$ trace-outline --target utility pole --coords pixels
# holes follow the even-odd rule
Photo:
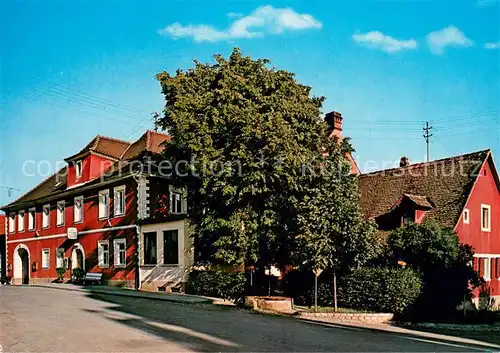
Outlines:
[[[150,114],[153,116],[154,122],[154,131],[157,132],[158,130],[158,119],[159,115],[158,112],[154,111]]]
[[[424,128],[423,127],[424,134],[423,136],[426,142],[427,160],[428,163],[430,159],[429,151],[429,147],[430,137],[432,137],[434,135],[430,133],[430,131],[432,128],[432,126],[430,126],[428,121],[426,121],[426,124]]]
[[[1,185],[0,184],[0,188],[6,189],[8,194],[8,197],[11,197],[14,190],[15,191],[20,191],[20,189],[15,188],[7,186]]]

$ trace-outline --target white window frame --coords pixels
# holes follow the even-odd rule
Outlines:
[[[50,249],[48,248],[43,248],[42,251],[41,264],[41,268],[44,269],[49,269],[50,267]],[[46,256],[47,263],[46,264],[44,263],[45,257]]]
[[[486,204],[481,204],[481,231],[490,232],[491,230],[491,206]],[[483,210],[484,210],[487,209],[488,211],[488,223],[486,227],[482,226],[484,225],[484,215]]]
[[[99,240],[98,243],[98,267],[101,268],[109,268],[110,251],[109,246],[109,240]],[[107,263],[104,262],[104,254],[103,245],[107,245]]]
[[[65,201],[58,201],[57,204],[56,224],[58,227],[63,226],[64,226],[65,222]],[[61,209],[60,205],[61,207],[62,205],[62,211]]]
[[[105,189],[107,190],[103,190],[99,191],[98,195],[99,201],[98,211],[99,215],[98,214],[99,219],[105,219],[109,218],[109,208],[110,202],[109,193],[109,189]],[[106,200],[106,203],[104,203],[104,200]]]
[[[24,232],[25,226],[25,220],[24,215],[25,217],[25,212],[26,211],[23,210],[19,211],[17,217],[18,217],[17,222],[17,228],[18,232]]]
[[[84,217],[84,201],[83,196],[79,196],[74,198],[73,213],[73,220],[75,224],[83,223]],[[79,215],[80,217],[77,221],[77,211],[80,210]],[[77,207],[77,202],[80,202],[81,207]]]
[[[171,214],[183,214],[184,212],[184,208],[183,191],[173,189],[169,191],[169,203],[170,205],[169,210]],[[176,209],[177,202],[174,202],[178,200],[179,202],[180,200],[180,210]],[[174,194],[177,200],[173,200],[173,199]]]
[[[42,207],[42,228],[49,228],[50,226],[50,204],[47,204]],[[45,213],[48,208],[48,212],[47,214]]]
[[[490,281],[491,279],[491,258],[483,258],[483,269],[484,273],[483,277],[485,281]]]
[[[36,209],[37,208],[33,207],[28,210],[28,230],[33,231],[31,230],[35,230],[36,226]]]
[[[115,217],[119,217],[125,215],[126,211],[126,189],[125,185],[121,185],[121,186],[114,187],[113,192],[113,204],[114,212],[113,216]],[[123,196],[120,200],[120,203],[116,202],[117,200],[117,195],[119,192],[123,192]],[[120,209],[123,208],[123,210]]]
[[[114,266],[118,268],[126,268],[127,258],[126,250],[127,252],[126,242],[126,238],[120,238],[118,239],[114,239]],[[124,261],[122,264],[120,261],[120,253],[119,246],[120,244],[124,244],[124,250],[125,254]]]
[[[15,226],[16,218],[16,214],[14,213],[10,213],[9,218],[9,233],[15,233],[16,229],[16,224]]]
[[[64,262],[65,256],[64,258],[65,253],[64,248],[56,248],[55,251],[56,264],[56,268],[65,267],[65,260]],[[59,254],[62,254],[62,256],[59,256]]]
[[[81,178],[83,171],[83,165],[82,160],[79,160],[75,162],[75,175],[77,179],[80,178]]]
[[[464,208],[463,213],[463,223],[465,224],[469,224],[470,222],[470,212],[468,208]]]

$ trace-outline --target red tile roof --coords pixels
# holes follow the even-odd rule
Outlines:
[[[123,170],[126,166],[120,164],[121,161],[134,159],[144,152],[159,153],[163,150],[163,143],[171,138],[168,135],[149,130],[148,129],[139,139],[133,143],[102,136],[97,136],[93,139],[78,153],[65,159],[69,161],[77,157],[80,157],[92,151],[118,160],[110,168]],[[13,202],[3,207],[7,208],[18,204],[27,203],[58,194],[66,191],[67,177],[67,168],[65,167],[50,176],[32,189]]]
[[[487,158],[491,158],[490,149],[444,159],[397,168],[379,171],[360,175],[359,179],[360,193],[360,202],[363,214],[367,218],[374,218],[389,212],[394,205],[406,194],[415,202],[422,203],[432,203],[433,208],[426,213],[425,219],[434,220],[446,227],[454,227],[457,222],[469,195],[480,168]]]
[[[68,160],[72,160],[76,157],[82,156],[89,152],[95,152],[103,155],[109,157],[116,159],[120,159],[123,153],[130,147],[131,143],[126,141],[116,139],[99,135],[92,140],[81,150],[75,154],[65,159]]]
[[[162,145],[172,137],[166,134],[148,130],[135,142],[125,151],[121,157],[122,160],[128,160],[137,157],[141,152],[147,151],[153,153],[162,153],[164,146]]]

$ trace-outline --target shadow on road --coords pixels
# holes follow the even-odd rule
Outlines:
[[[230,309],[200,304],[181,304],[126,297],[90,292],[87,296],[92,299],[101,301],[111,304],[102,311],[86,310],[116,322],[180,345],[192,351],[336,351],[449,351],[480,350],[484,351],[486,347],[479,344],[469,344],[451,339],[431,338],[416,334],[384,332],[376,329],[367,329],[334,324],[329,327],[325,325],[282,317],[265,316],[234,308]]]

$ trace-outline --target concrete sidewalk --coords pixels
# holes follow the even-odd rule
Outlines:
[[[333,320],[320,320],[304,319],[298,318],[299,320],[317,324],[335,327],[342,327],[361,330],[368,330],[389,333],[401,335],[412,336],[417,339],[426,340],[435,340],[448,341],[451,345],[456,344],[467,344],[486,347],[495,351],[500,351],[500,345],[493,343],[459,336],[460,332],[455,336],[416,330],[404,328],[399,326],[395,326],[388,324],[372,324],[336,322]]]
[[[204,297],[186,294],[162,292],[150,292],[130,289],[122,288],[110,287],[103,285],[78,285],[62,283],[44,283],[42,284],[33,284],[28,286],[48,288],[57,290],[76,291],[91,294],[101,294],[122,296],[138,298],[155,300],[188,304],[211,304],[222,300],[217,298]]]

